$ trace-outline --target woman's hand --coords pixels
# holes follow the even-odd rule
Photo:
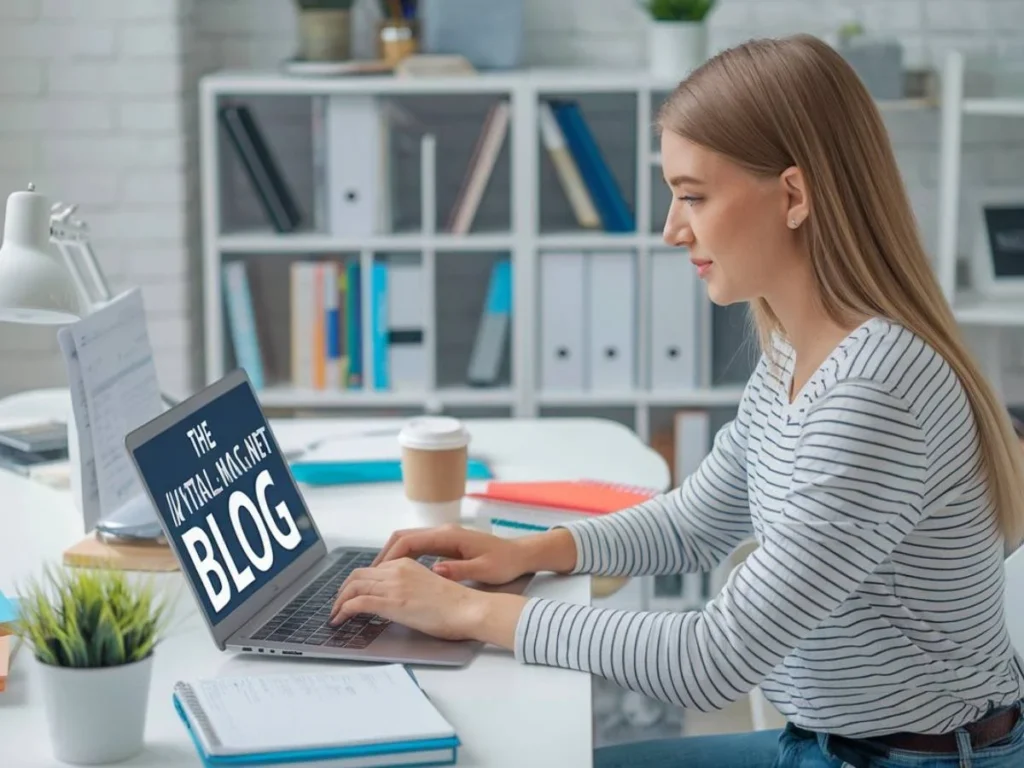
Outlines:
[[[414,560],[403,558],[385,562],[378,566],[354,570],[342,585],[332,610],[330,623],[336,625],[356,614],[374,614],[432,636],[450,640],[483,640],[511,649],[514,645],[515,628],[526,599],[518,595],[494,594],[474,590],[435,573]]]
[[[505,584],[525,574],[544,570],[569,571],[575,563],[575,546],[569,533],[563,530],[513,539],[508,539],[455,525],[447,525],[435,528],[395,531],[374,562],[374,566],[404,558],[416,559],[427,554],[447,558],[433,566],[436,573],[454,581],[473,580],[486,584]]]

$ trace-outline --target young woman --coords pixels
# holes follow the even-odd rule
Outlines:
[[[334,619],[371,611],[441,637],[480,639],[512,650],[521,662],[566,667],[609,677],[623,686],[684,707],[718,709],[759,687],[790,723],[783,731],[626,745],[597,751],[598,766],[792,767],[891,766],[1002,768],[1024,765],[1024,666],[1010,644],[1003,617],[1003,559],[1024,532],[1024,468],[1008,414],[973,362],[929,266],[879,112],[855,74],[831,48],[810,36],[749,42],[717,55],[676,87],[659,114],[663,171],[673,197],[663,237],[695,265],[715,303],[749,302],[763,353],[742,397],[736,418],[716,435],[712,451],[682,486],[630,510],[513,541],[459,528],[401,532],[391,538],[374,567],[354,573],[339,592]],[[535,571],[640,575],[709,570],[751,533],[760,543],[704,611],[659,614],[592,608],[471,590],[458,582],[468,577],[496,584]],[[411,559],[424,553],[447,557],[432,572]]]

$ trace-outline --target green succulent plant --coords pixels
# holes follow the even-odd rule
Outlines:
[[[716,0],[640,0],[642,4],[655,21],[687,21],[696,22],[703,21],[713,8]]]
[[[34,579],[20,589],[19,616],[13,627],[14,632],[23,639],[40,662],[53,666],[87,668],[115,666],[140,661],[150,654],[161,638],[171,611],[171,602],[160,595],[151,581],[132,582],[123,571],[75,568],[59,569],[46,568],[41,578]]]

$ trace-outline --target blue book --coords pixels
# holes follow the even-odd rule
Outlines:
[[[332,671],[301,671],[207,678],[176,683],[172,700],[205,767],[286,766],[300,764],[314,768],[341,768],[345,766],[427,766],[455,764],[460,743],[454,729],[430,701],[409,669],[398,663]]]
[[[374,389],[380,391],[387,391],[390,387],[390,379],[388,361],[388,298],[387,265],[382,262],[374,262],[372,272],[372,326],[372,344],[374,372]]]
[[[581,174],[593,198],[605,230],[611,232],[634,232],[636,228],[635,219],[583,116],[579,105],[575,102],[552,101],[551,107]]]
[[[346,324],[347,342],[347,347],[349,358],[348,375],[348,389],[361,389],[363,384],[362,377],[363,368],[362,363],[362,297],[361,266],[358,261],[352,261],[347,266]]]

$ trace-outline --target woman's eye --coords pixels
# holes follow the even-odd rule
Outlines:
[[[680,196],[678,199],[690,205],[692,205],[700,201],[701,198],[696,196]]]

